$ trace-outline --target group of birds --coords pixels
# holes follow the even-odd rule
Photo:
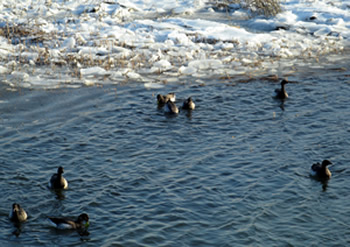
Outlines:
[[[59,229],[78,229],[87,228],[89,225],[89,218],[87,214],[83,212],[75,221],[66,219],[60,218],[49,217],[49,222],[55,227]],[[311,170],[311,175],[323,182],[325,182],[331,178],[331,173],[328,168],[328,165],[333,164],[328,160],[323,160],[322,164],[318,163],[312,165]],[[62,175],[64,172],[63,167],[60,166],[57,171],[57,173],[52,176],[49,183],[49,187],[56,190],[63,189],[68,189],[68,183],[66,179]],[[25,210],[18,204],[14,203],[10,212],[9,217],[13,222],[19,223],[23,222],[27,220],[27,214]]]
[[[49,217],[49,222],[55,227],[59,229],[86,229],[89,225],[89,218],[87,214],[83,213],[74,221],[69,219]],[[333,164],[328,160],[324,160],[321,164],[319,163],[313,164],[311,168],[311,176],[312,176],[321,181],[324,182],[328,181],[331,177],[331,173],[328,168],[328,165]],[[169,93],[166,95],[157,94],[157,102],[159,107],[164,107],[166,113],[177,114],[179,113],[179,109],[177,107],[174,103],[176,99],[175,93]],[[60,190],[68,188],[68,184],[67,180],[63,177],[64,169],[60,166],[58,169],[56,174],[53,174],[49,182],[49,189]],[[11,220],[17,223],[23,222],[27,220],[27,214],[25,210],[18,204],[14,203],[10,212],[9,217]],[[281,82],[281,89],[275,89],[276,94],[275,98],[283,100],[289,97],[285,89],[285,85],[289,82],[284,78]],[[190,96],[182,105],[182,109],[187,110],[195,110],[195,104]]]
[[[63,218],[49,217],[48,220],[51,225],[58,229],[69,229],[86,230],[89,225],[89,216],[85,213],[80,214],[76,220],[67,219]],[[57,173],[52,175],[49,184],[49,188],[55,190],[63,190],[68,188],[68,184],[67,180],[63,176],[64,170],[61,166],[57,168]],[[21,223],[27,220],[27,214],[25,210],[17,203],[13,203],[12,208],[9,215],[10,220],[16,223]]]
[[[328,168],[328,164],[329,165],[333,164],[328,160],[322,160],[324,161],[320,164],[319,162],[312,165],[310,175],[324,183],[328,181],[331,177],[332,174]],[[285,88],[285,86],[288,82],[289,83],[287,79],[283,79],[281,82],[281,87],[280,89],[276,89],[275,92],[276,93],[275,98],[282,100],[289,98]]]
[[[310,174],[314,177],[322,182],[327,182],[331,177],[331,173],[329,169],[328,170],[328,165],[329,165],[333,164],[328,160],[323,160],[322,164],[318,163],[312,165]],[[285,86],[288,82],[289,83],[287,79],[283,79],[280,84],[281,84],[281,88],[280,89],[276,89],[275,92],[276,93],[275,98],[282,100],[289,98],[285,88]]]
[[[159,107],[164,107],[166,113],[177,114],[179,113],[179,109],[176,107],[175,103],[176,97],[175,93],[169,93],[165,95],[157,94],[157,102]],[[326,182],[331,177],[331,173],[327,166],[333,163],[329,162],[331,161],[325,160],[321,163],[323,164],[317,163],[312,165],[311,170],[311,175],[322,182]],[[286,92],[285,85],[290,82],[286,79],[282,79],[280,83],[281,87],[280,89],[275,89],[275,98],[283,101],[289,97],[288,93]],[[182,105],[182,109],[189,110],[195,110],[195,104],[190,96]]]
[[[175,93],[169,93],[166,95],[157,94],[157,102],[159,107],[164,107],[165,112],[171,114],[177,114],[179,113],[179,109],[178,108],[175,104],[176,97]],[[188,99],[183,102],[182,109],[187,110],[194,110],[195,108],[195,104],[190,96]]]
[[[175,93],[169,93],[165,95],[159,94],[157,96],[157,102],[159,107],[164,107],[164,111],[167,113],[173,114],[177,114],[179,113],[179,109],[176,105],[175,103],[176,97]],[[289,97],[286,91],[285,86],[288,82],[289,83],[287,79],[283,79],[281,82],[281,89],[276,89],[275,92],[276,93],[275,98],[282,100],[283,100]],[[192,99],[192,97],[189,97],[183,102],[182,109],[187,110],[194,110],[196,105],[195,104]]]

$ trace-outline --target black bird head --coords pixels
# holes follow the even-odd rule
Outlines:
[[[328,160],[324,160],[322,163],[322,167],[325,167],[331,164],[333,164]]]

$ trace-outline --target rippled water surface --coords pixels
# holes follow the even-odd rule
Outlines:
[[[272,98],[274,89],[278,87],[277,82],[266,80],[208,80],[169,84],[160,89],[147,89],[139,83],[102,87],[85,87],[77,89],[37,90],[20,89],[11,92],[4,84],[0,90],[0,242],[1,246],[174,246],[347,246],[350,242],[350,186],[349,181],[350,113],[349,109],[350,75],[347,68],[331,69],[308,69],[297,76],[288,78],[292,82],[286,86],[290,97],[284,104]],[[75,231],[57,231],[47,224],[47,216],[76,216],[83,212],[89,213],[90,219],[89,236],[81,236]],[[168,116],[156,106],[156,93],[176,92],[178,106],[187,96],[192,96],[198,106],[194,112],[181,111],[177,117]],[[311,163],[330,159],[335,164],[329,168],[334,175],[326,186],[308,176]],[[47,188],[47,182],[58,166],[63,166],[70,188],[58,195]],[[13,201],[19,203],[28,211],[29,219],[17,230],[7,217]]]

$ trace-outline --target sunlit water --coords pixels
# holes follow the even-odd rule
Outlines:
[[[274,89],[279,87],[278,83],[266,80],[251,80],[245,83],[239,79],[187,81],[165,85],[163,89],[146,89],[142,84],[129,82],[124,85],[73,89],[9,91],[6,85],[0,87],[0,246],[257,246],[347,246],[350,241],[350,189],[348,164],[350,160],[350,113],[349,109],[350,79],[349,68],[338,67],[326,69],[304,69],[291,78],[287,88],[290,98],[283,103],[272,98]],[[75,231],[57,231],[47,223],[47,216],[66,216],[75,217],[83,212],[88,213],[91,219],[88,236],[81,236]],[[156,93],[176,92],[178,106],[190,95],[198,106],[193,112],[181,111],[177,117],[168,116],[156,106]],[[308,176],[310,165],[324,159],[330,159],[334,165],[329,168],[334,175],[326,186]],[[49,190],[47,186],[50,177],[59,165],[64,167],[69,189],[59,194]],[[19,203],[28,211],[29,219],[18,229],[9,221],[7,216],[13,202]]]

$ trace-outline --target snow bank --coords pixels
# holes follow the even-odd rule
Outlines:
[[[86,0],[78,1],[45,0],[30,1],[3,0],[0,6],[0,79],[11,86],[40,87],[49,87],[53,88],[65,86],[90,85],[101,83],[101,76],[104,83],[115,83],[128,80],[144,82],[146,87],[159,87],[148,80],[151,75],[163,76],[170,81],[176,81],[177,77],[183,75],[197,77],[250,74],[258,69],[260,74],[273,72],[276,60],[286,59],[286,65],[299,59],[314,58],[329,54],[339,54],[349,45],[350,33],[350,1],[340,1],[316,0],[311,2],[286,0],[281,2],[283,12],[274,17],[254,16],[247,10],[236,4],[224,13],[214,6],[215,1],[203,0],[166,0],[162,1],[148,0],[133,1],[129,0],[109,1]]]

